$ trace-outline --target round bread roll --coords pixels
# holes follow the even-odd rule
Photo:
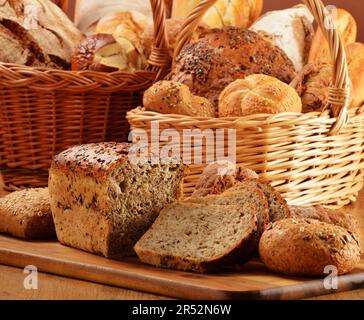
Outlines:
[[[219,98],[219,117],[238,117],[256,114],[274,114],[286,112],[302,112],[302,107],[301,100],[296,91],[290,86],[275,78],[265,75],[258,74],[245,77],[247,78],[236,80],[224,89]]]
[[[352,89],[353,87],[351,108],[358,108],[364,105],[364,71],[363,73],[364,67],[364,43],[353,43],[346,46],[347,59],[350,78],[352,82]]]
[[[360,261],[361,253],[360,245],[356,236],[342,227],[311,219],[303,219],[291,218],[278,221],[273,224],[263,233],[259,246],[259,251],[261,259],[268,269],[275,272],[291,275],[304,276],[327,276],[324,269],[328,266],[336,266],[339,275],[345,274],[353,270]]]
[[[334,210],[325,208],[322,206],[310,206],[306,207],[300,206],[290,206],[289,208],[293,217],[298,218],[314,219],[331,224],[337,225],[351,232],[360,238],[360,229],[359,224],[356,218],[348,213],[341,210]]]
[[[199,40],[193,41],[184,47],[177,59],[172,71],[172,75],[171,80],[186,84],[191,90],[193,94],[204,97],[210,100],[213,104],[217,105],[219,95],[226,86],[235,80],[246,77],[248,75],[259,73],[273,76],[287,83],[291,82],[295,75],[295,68],[292,62],[282,50],[271,43],[265,40],[255,32],[244,29],[232,27],[227,27],[223,29],[212,29],[205,32],[201,35]]]
[[[192,95],[188,87],[180,83],[165,80],[157,82],[144,93],[143,103],[145,110],[168,114],[178,114],[199,117],[215,117],[215,107],[206,99]]]

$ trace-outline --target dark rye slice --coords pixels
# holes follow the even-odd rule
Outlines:
[[[252,253],[257,248],[259,239],[265,230],[268,225],[270,221],[269,213],[268,204],[267,200],[264,194],[260,189],[256,188],[248,188],[242,188],[236,192],[230,192],[231,189],[219,195],[210,195],[205,197],[191,198],[185,200],[185,203],[194,203],[207,205],[220,205],[224,206],[229,205],[236,205],[242,207],[248,203],[252,204],[256,210],[257,218],[258,230],[256,243],[253,249],[252,247]]]
[[[177,202],[164,208],[153,225],[137,243],[134,249],[142,262],[159,267],[200,272],[214,271],[220,267],[242,262],[246,259],[246,255],[250,256],[251,247],[256,238],[257,226],[257,220],[255,208],[249,203],[242,206],[231,205],[227,206],[211,205]]]
[[[278,191],[275,190],[269,183],[264,180],[260,179],[247,179],[237,184],[227,191],[234,192],[247,189],[248,188],[259,188],[264,194],[267,199],[269,208],[270,221],[273,222],[283,219],[289,218],[291,217],[291,213],[286,201],[283,198]]]

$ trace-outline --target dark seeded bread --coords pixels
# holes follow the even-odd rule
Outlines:
[[[244,181],[233,186],[229,191],[233,192],[248,188],[258,188],[262,190],[268,201],[269,209],[270,221],[273,222],[283,219],[290,218],[291,214],[286,201],[282,197],[269,183],[261,179],[245,179]]]
[[[182,165],[137,164],[130,161],[129,156],[130,145],[125,143],[102,143],[74,147],[62,153],[55,158],[50,171],[49,184],[51,203],[58,238],[61,243],[96,254],[111,258],[118,258],[134,254],[133,246],[152,224],[164,206],[176,200],[179,193],[181,181],[184,175],[184,169]]]
[[[53,238],[56,236],[50,204],[49,193],[47,188],[41,188],[37,189],[30,189],[14,192],[0,199],[0,232],[7,233],[19,238],[34,239],[42,239]]]
[[[306,218],[313,219],[332,224],[340,226],[353,233],[359,237],[360,233],[359,223],[355,217],[341,210],[333,210],[325,208],[321,206],[312,206],[308,207],[296,206],[289,206],[290,210],[292,214],[292,217],[299,218]]]
[[[256,243],[252,251],[257,249],[259,240],[262,234],[270,222],[268,204],[263,192],[259,189],[255,188],[243,188],[236,192],[230,192],[230,190],[225,192],[220,195],[212,195],[204,197],[196,198],[190,198],[184,201],[187,203],[195,203],[207,205],[237,205],[241,207],[248,203],[252,204],[256,209],[258,228]]]
[[[264,233],[260,241],[259,248],[260,257],[265,265],[272,271],[291,275],[308,276],[327,276],[324,271],[327,266],[335,266],[339,275],[347,273],[353,270],[360,261],[361,251],[357,236],[341,227],[316,220],[310,219],[301,219],[291,218],[278,221],[270,226]]]
[[[179,202],[167,206],[161,213],[151,228],[138,242],[135,247],[135,251],[142,262],[160,267],[201,272],[212,271],[220,267],[245,260],[246,250],[250,253],[251,243],[254,239],[257,229],[257,220],[254,207],[249,204],[242,206],[229,205],[225,206],[184,203]]]

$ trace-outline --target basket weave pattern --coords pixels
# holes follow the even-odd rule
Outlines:
[[[349,81],[345,52],[343,45],[336,29],[325,29],[324,20],[329,18],[323,3],[319,0],[303,0],[324,32],[328,41],[334,62],[333,75],[334,82],[329,91],[329,102],[325,112],[304,114],[288,113],[273,115],[255,115],[238,118],[218,118],[204,119],[178,115],[170,115],[148,112],[141,108],[130,111],[127,117],[132,129],[140,128],[150,131],[152,121],[157,121],[161,131],[165,129],[174,129],[181,133],[185,129],[236,129],[236,156],[237,164],[249,167],[271,182],[291,205],[312,205],[319,204],[334,208],[338,208],[355,201],[359,191],[363,187],[364,167],[364,108],[348,111],[348,105],[350,100]],[[213,0],[206,0],[201,2],[191,14],[184,25],[177,43],[175,57],[179,54],[185,44],[189,42],[194,29],[208,8],[216,2]],[[187,197],[192,193],[200,175],[206,165],[190,165],[190,172],[184,182],[184,196]],[[203,156],[212,150],[206,150],[206,146],[200,146]]]
[[[163,76],[169,66],[169,58],[164,54],[168,45],[166,38],[164,0],[151,0],[156,29],[155,42],[148,70],[132,73],[121,72],[107,73],[88,71],[76,72],[72,71],[54,70],[0,63],[0,169],[6,188],[12,190],[22,187],[37,187],[47,185],[48,171],[53,156],[73,145],[85,143],[108,141],[126,141],[128,137],[129,127],[125,117],[128,111],[140,105],[143,92],[157,79]]]

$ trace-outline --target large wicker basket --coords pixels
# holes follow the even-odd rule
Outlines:
[[[355,201],[358,194],[363,185],[364,167],[364,109],[348,111],[349,97],[350,93],[348,87],[349,80],[345,52],[341,40],[336,29],[326,29],[323,24],[328,15],[324,6],[320,0],[303,0],[324,32],[329,43],[334,63],[333,77],[334,83],[330,89],[329,108],[323,113],[296,114],[292,113],[269,115],[261,114],[238,118],[196,118],[180,115],[171,115],[148,112],[141,108],[130,111],[127,117],[132,128],[144,129],[150,131],[152,123],[158,123],[160,130],[174,129],[181,133],[185,129],[236,129],[236,164],[246,166],[256,171],[263,177],[269,180],[280,191],[290,204],[295,205],[321,204],[329,207],[338,208]],[[196,25],[208,8],[214,4],[215,0],[205,0],[193,11],[187,20],[180,35],[176,51],[177,56],[188,41]],[[190,165],[190,174],[184,180],[184,195],[189,196],[206,164]],[[205,145],[199,145],[205,157],[207,150]]]
[[[13,190],[20,187],[29,187],[46,186],[48,177],[48,171],[52,157],[61,151],[75,144],[108,141],[126,141],[129,133],[129,125],[125,118],[126,112],[140,105],[142,92],[147,88],[157,79],[161,78],[170,64],[165,26],[164,0],[151,0],[155,26],[155,42],[149,61],[149,70],[134,73],[116,72],[111,74],[99,72],[79,72],[52,70],[0,63],[0,169],[6,189]],[[58,1],[64,5],[66,1]]]

